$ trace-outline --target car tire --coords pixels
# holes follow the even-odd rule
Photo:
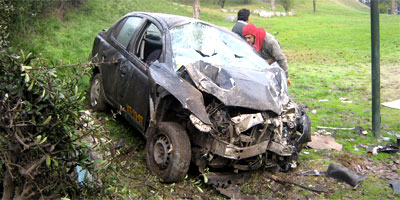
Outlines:
[[[94,109],[96,111],[105,111],[107,108],[106,102],[105,101],[103,85],[102,81],[102,77],[100,73],[98,73],[93,75],[90,86],[90,98],[89,96],[90,103],[90,107]]]
[[[191,157],[191,147],[189,138],[186,132],[180,124],[173,122],[161,122],[158,126],[156,131],[150,135],[147,139],[146,146],[146,163],[149,170],[156,174],[160,178],[165,182],[176,182],[182,180],[185,176],[189,168]]]

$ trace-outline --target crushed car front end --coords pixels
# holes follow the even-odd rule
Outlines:
[[[213,65],[200,61],[186,66],[181,74],[187,80],[197,87],[203,93],[204,104],[210,123],[206,124],[193,114],[190,115],[189,136],[193,145],[192,152],[192,160],[202,169],[206,167],[216,168],[231,167],[238,170],[250,170],[262,167],[278,167],[283,171],[296,167],[298,155],[305,143],[309,142],[311,138],[310,131],[310,121],[304,110],[291,100],[286,93],[286,84],[282,70],[275,66],[263,71],[250,71]],[[264,75],[264,79],[256,80],[252,78]]]
[[[284,171],[296,167],[298,155],[304,144],[310,141],[310,122],[306,113],[293,102],[289,102],[285,107],[281,115],[268,111],[258,112],[253,110],[224,106],[221,102],[214,101],[207,106],[207,111],[210,115],[212,125],[208,126],[200,122],[195,116],[191,115],[190,119],[193,125],[190,132],[191,142],[197,146],[193,152],[194,158],[192,158],[199,167],[208,167],[220,168],[230,166],[236,169],[243,170],[250,170],[258,168],[262,166],[267,167],[278,167]]]

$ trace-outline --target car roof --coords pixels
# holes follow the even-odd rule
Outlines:
[[[126,15],[123,17],[128,16],[150,16],[161,22],[165,25],[166,25],[166,28],[169,29],[179,24],[183,24],[188,23],[194,21],[201,21],[201,22],[209,24],[209,23],[203,21],[188,17],[184,16],[175,15],[171,14],[160,13],[144,12],[131,12]]]

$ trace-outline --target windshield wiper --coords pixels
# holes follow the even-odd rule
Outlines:
[[[245,56],[240,56],[236,54],[234,54],[235,58],[243,58]]]
[[[209,57],[217,55],[217,52],[213,51],[215,52],[211,55],[212,56],[205,54],[199,50],[194,49],[196,50],[195,51],[201,55],[203,57]]]

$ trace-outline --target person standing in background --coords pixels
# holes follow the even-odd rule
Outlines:
[[[237,34],[241,37],[244,38],[242,35],[242,30],[244,26],[248,24],[248,23],[250,12],[248,9],[242,9],[238,11],[237,22],[232,29],[232,33],[233,32]]]

